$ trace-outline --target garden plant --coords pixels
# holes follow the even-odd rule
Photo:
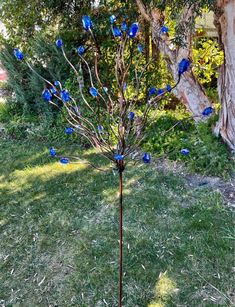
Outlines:
[[[151,162],[151,157],[149,153],[141,153],[139,148],[145,137],[145,129],[154,120],[149,116],[150,110],[157,110],[163,98],[177,87],[182,81],[181,76],[189,70],[191,62],[186,58],[179,59],[178,68],[178,79],[175,84],[167,85],[163,89],[150,88],[147,100],[143,102],[142,88],[144,81],[143,77],[147,66],[151,64],[152,59],[145,65],[142,59],[144,46],[139,43],[141,35],[138,22],[130,23],[124,19],[119,22],[113,14],[109,19],[111,27],[112,40],[116,45],[116,52],[109,67],[110,82],[103,82],[100,72],[102,68],[102,61],[105,61],[105,50],[100,48],[93,30],[93,23],[89,16],[83,16],[82,20],[83,26],[90,36],[90,40],[77,48],[77,60],[70,60],[64,48],[63,40],[59,38],[56,42],[56,46],[60,49],[65,59],[76,76],[79,92],[78,97],[73,97],[60,81],[49,81],[39,74],[20,49],[14,49],[14,53],[17,59],[25,62],[32,71],[44,82],[43,99],[54,107],[60,109],[69,125],[64,129],[67,134],[76,134],[89,142],[107,161],[107,167],[103,168],[76,156],[60,156],[56,148],[50,147],[50,155],[58,159],[63,165],[69,164],[86,163],[103,172],[112,171],[119,174],[119,248],[120,252],[119,261],[119,307],[122,307],[123,297],[122,291],[123,267],[123,173],[128,164],[132,161],[138,160],[147,164]],[[159,33],[161,37],[168,36],[168,28],[163,22]],[[202,112],[201,117],[209,116],[213,111],[212,107],[208,107]],[[185,148],[180,152],[184,155],[189,155],[189,150]],[[93,58],[93,65],[90,62],[89,58]]]

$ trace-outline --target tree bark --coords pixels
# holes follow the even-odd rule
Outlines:
[[[219,96],[221,103],[221,108],[218,121],[215,130],[216,135],[221,135],[222,139],[227,143],[232,150],[235,150],[235,0],[218,0],[217,3],[217,9],[215,13],[215,23],[218,30],[221,47],[224,51],[224,63],[220,69],[219,77],[218,82],[218,88]]]
[[[137,5],[142,16],[150,23],[153,39],[157,47],[164,56],[166,60],[168,67],[171,72],[175,82],[178,82],[178,64],[183,58],[190,59],[192,58],[192,38],[193,32],[191,28],[187,26],[187,25],[194,14],[194,6],[186,7],[182,15],[181,24],[185,24],[185,39],[183,47],[175,47],[170,40],[168,34],[162,34],[161,29],[164,22],[164,17],[163,13],[155,9],[148,13],[142,1],[143,0],[136,0]],[[211,100],[207,97],[203,88],[197,80],[191,68],[182,77],[180,82],[177,87],[172,93],[187,107],[187,109],[191,112],[196,121],[203,119],[201,115],[204,109],[211,106]]]

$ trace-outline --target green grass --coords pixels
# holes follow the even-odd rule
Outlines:
[[[118,178],[111,173],[102,173],[88,167],[84,164],[63,166],[48,157],[48,144],[1,140],[0,145],[0,187],[1,191],[0,208],[0,301],[7,306],[67,306],[91,307],[96,306],[117,306],[118,288],[118,198],[117,192]],[[152,166],[140,165],[136,166],[130,165],[124,176],[124,207],[124,306],[156,306],[231,306],[229,299],[233,281],[232,268],[234,264],[234,242],[232,213],[224,204],[218,193],[202,188],[187,190],[183,179],[169,173],[160,173]],[[84,154],[98,164],[105,163],[90,150]],[[69,150],[75,151],[74,147]]]
[[[160,156],[166,156],[171,160],[183,162],[186,167],[191,171],[207,175],[217,176],[227,178],[234,175],[235,171],[235,164],[234,155],[229,150],[227,145],[223,143],[221,139],[213,135],[213,128],[217,120],[217,116],[215,115],[210,118],[207,122],[196,123],[192,120],[183,120],[190,115],[181,108],[175,111],[169,110],[161,110],[153,117],[154,121],[152,125],[148,127],[147,136],[143,145],[146,150],[152,152]],[[181,153],[181,149],[188,148],[190,151],[190,155],[184,157]],[[182,119],[182,122],[173,129],[171,128]]]

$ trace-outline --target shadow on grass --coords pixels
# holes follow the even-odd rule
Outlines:
[[[1,182],[2,191],[1,196],[0,246],[1,254],[0,298],[8,305],[21,304],[25,306],[45,306],[49,304],[63,306],[116,306],[118,290],[118,178],[111,173],[103,173],[86,166],[63,166],[49,160],[46,156],[45,150],[40,145],[33,147],[30,152],[25,152],[25,146],[17,146],[17,153],[14,145],[2,151],[6,155],[9,149],[15,162],[6,169],[2,166],[2,171],[11,171],[12,174],[3,175]],[[155,284],[160,273],[168,272],[172,285],[177,285],[178,290],[158,299],[163,305],[184,303],[194,307],[202,301],[202,297],[196,295],[206,282],[197,276],[196,271],[207,277],[208,281],[225,292],[229,291],[230,272],[228,268],[232,266],[233,257],[231,241],[224,238],[232,224],[232,218],[222,205],[218,195],[206,191],[197,193],[187,209],[181,206],[182,198],[187,192],[181,179],[169,174],[158,173],[150,167],[140,165],[135,167],[131,166],[124,175],[124,306],[146,306],[156,298]],[[92,152],[88,152],[87,157],[101,166],[107,165]],[[220,274],[221,280],[216,277],[217,270]],[[24,165],[27,160],[27,168],[20,166]]]

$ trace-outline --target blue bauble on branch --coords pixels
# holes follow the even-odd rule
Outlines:
[[[185,155],[189,155],[190,151],[189,149],[185,148],[181,150],[181,154]]]
[[[163,26],[161,29],[161,32],[165,34],[169,32],[169,28],[167,26]]]
[[[127,34],[128,34],[129,37],[132,38],[136,37],[137,33],[139,29],[139,26],[137,22],[135,23],[133,23],[130,27]]]
[[[53,95],[57,94],[57,90],[53,87],[52,88],[51,86],[50,91]]]
[[[144,50],[142,45],[140,43],[137,47],[137,50],[141,53],[143,53],[143,49]]]
[[[49,150],[50,155],[51,157],[55,157],[57,155],[56,151],[52,146]]]
[[[149,96],[152,96],[157,94],[157,89],[155,87],[151,87],[153,88],[150,88],[149,92]]]
[[[142,158],[143,162],[146,164],[150,163],[151,161],[151,157],[149,153],[144,153],[143,157]]]
[[[70,162],[71,161],[67,158],[61,158],[60,161],[61,164],[69,164]]]
[[[189,69],[191,62],[187,59],[182,59],[178,66],[178,71],[179,75],[181,75]]]
[[[85,52],[85,47],[82,45],[78,47],[77,50],[77,51],[79,55],[83,55]]]
[[[122,22],[121,27],[122,31],[126,32],[127,30],[127,23],[126,22]]]
[[[97,97],[98,96],[98,92],[96,88],[95,87],[91,87],[89,90],[90,93],[92,97]]]
[[[66,103],[67,102],[71,100],[70,93],[65,89],[63,89],[60,93],[62,101]]]
[[[120,154],[115,154],[114,157],[116,161],[122,161],[124,158],[124,156]]]
[[[91,20],[89,16],[86,15],[82,17],[82,22],[84,29],[86,29],[88,31],[92,29],[93,25]]]
[[[21,50],[17,48],[15,49],[14,50],[14,55],[18,60],[22,61],[24,59],[24,55],[22,51],[19,51]]]
[[[206,107],[202,113],[203,116],[208,116],[214,112],[214,109],[211,107],[207,107],[207,109]]]
[[[51,92],[47,89],[43,90],[42,95],[43,99],[45,100],[43,101],[50,102],[53,96],[52,96]]]
[[[70,127],[66,127],[65,129],[65,133],[69,135],[70,135],[75,131],[74,128]]]
[[[114,26],[112,30],[114,36],[117,37],[121,37],[122,35],[122,33],[120,29],[116,26]]]
[[[132,120],[134,119],[135,115],[135,113],[131,111],[130,111],[128,116],[129,120],[133,121]]]
[[[60,48],[63,46],[63,42],[62,39],[57,39],[56,41],[56,45],[59,49]]]
[[[166,91],[171,92],[172,91],[172,87],[169,85],[166,86]]]
[[[112,16],[111,15],[109,19],[111,24],[114,24],[116,21],[116,17],[117,16],[113,15]]]

